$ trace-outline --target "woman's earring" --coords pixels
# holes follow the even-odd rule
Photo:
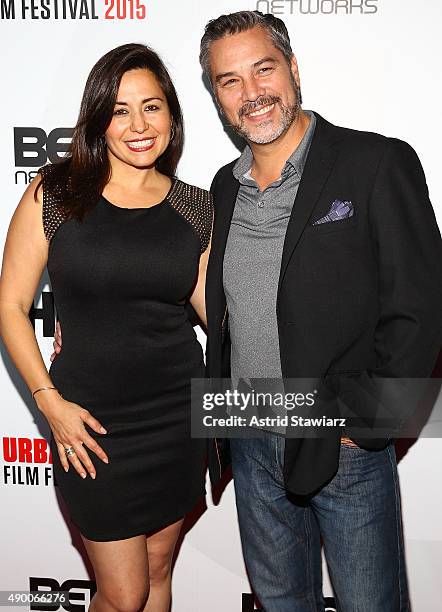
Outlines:
[[[175,128],[173,124],[171,124],[170,140],[171,142],[174,138],[175,134]]]

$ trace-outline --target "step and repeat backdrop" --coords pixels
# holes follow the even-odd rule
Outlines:
[[[238,155],[238,150],[222,126],[210,94],[203,82],[198,60],[199,41],[207,21],[223,13],[249,8],[273,13],[286,21],[300,68],[304,104],[338,125],[379,132],[406,140],[415,148],[422,162],[439,223],[442,219],[440,156],[440,112],[442,97],[439,60],[441,53],[439,24],[442,14],[440,0],[115,0],[0,0],[0,46],[2,61],[2,83],[0,131],[0,173],[1,179],[0,240],[3,245],[9,221],[23,191],[40,166],[64,154],[68,145],[87,75],[98,58],[112,48],[127,42],[143,42],[153,47],[164,58],[178,90],[185,116],[186,144],[178,175],[185,181],[208,188],[217,169]],[[75,594],[75,603],[65,609],[85,612],[95,585],[77,530],[70,523],[53,478],[48,429],[2,346],[1,350],[0,375],[1,400],[0,495],[1,554],[0,590],[68,590]],[[177,612],[251,612],[255,609],[241,554],[232,483],[228,483],[219,504],[208,494],[206,505],[182,541],[174,571],[173,602]],[[442,528],[440,517],[442,502],[442,440],[423,439],[401,447],[400,473],[409,581],[414,612],[437,612],[442,609]],[[43,355],[49,365],[56,314],[47,278],[43,278],[31,315]],[[324,591],[327,596],[327,610],[335,610],[329,581],[325,574]],[[198,337],[204,345],[204,334],[198,329]]]

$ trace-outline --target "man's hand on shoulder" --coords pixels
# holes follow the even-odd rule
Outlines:
[[[59,322],[60,321],[57,321],[56,326],[56,328],[54,336],[54,340],[53,344],[54,352],[51,354],[50,361],[53,362],[57,355],[61,352],[62,348],[62,343],[61,326]]]

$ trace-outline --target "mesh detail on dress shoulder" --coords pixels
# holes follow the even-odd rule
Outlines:
[[[200,253],[202,253],[207,249],[211,236],[213,212],[213,203],[211,194],[206,190],[190,185],[179,180],[175,180],[175,182],[167,197],[168,201],[174,209],[190,223],[198,235],[200,239],[201,246]]]
[[[42,179],[43,203],[43,227],[45,236],[48,241],[51,240],[59,226],[66,220],[60,206],[61,198],[61,190],[52,177],[52,167],[50,164],[39,169]]]

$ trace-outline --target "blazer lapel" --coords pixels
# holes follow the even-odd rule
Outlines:
[[[221,259],[222,263],[227,240],[236,199],[240,184],[230,172],[223,183],[222,190],[222,194],[217,194],[217,201],[215,203],[215,217],[211,255],[214,250]]]
[[[226,302],[223,287],[223,263],[226,244],[234,208],[239,187],[239,183],[234,177],[231,171],[227,170],[227,173],[221,185],[214,189],[215,207],[215,214],[211,249],[208,266],[206,282],[206,299],[207,308],[210,312],[214,320],[221,319],[225,310]],[[207,290],[208,286],[211,290]]]
[[[278,288],[278,293],[281,287],[287,267],[304,229],[334,164],[338,152],[331,147],[329,136],[333,127],[315,113],[317,120],[315,132],[299,186],[286,232],[282,256]]]

